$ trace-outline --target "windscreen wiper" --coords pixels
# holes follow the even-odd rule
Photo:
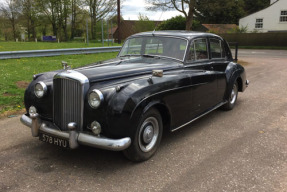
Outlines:
[[[125,54],[127,55],[122,55],[119,57],[128,57],[135,56],[139,56],[141,55],[129,54]]]
[[[144,57],[157,58],[162,58],[160,56],[154,55],[143,54],[142,56]]]

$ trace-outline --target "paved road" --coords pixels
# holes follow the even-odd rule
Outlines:
[[[29,129],[19,123],[19,117],[0,120],[0,191],[128,191],[232,191],[253,192],[287,191],[287,68],[287,51],[282,54],[277,51],[264,51],[266,54],[252,53],[257,51],[248,50],[246,53],[241,51],[240,59],[250,63],[246,67],[248,77],[251,82],[250,86],[244,93],[239,95],[239,99],[236,108],[229,112],[218,110],[195,122],[190,126],[171,134],[165,134],[158,153],[150,160],[139,164],[129,162],[118,152],[112,152],[88,148],[81,148],[80,150],[68,151],[41,142],[31,136]]]

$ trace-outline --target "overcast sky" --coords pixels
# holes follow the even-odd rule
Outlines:
[[[147,11],[145,9],[146,5],[145,0],[125,0],[123,4],[122,11],[122,15],[125,20],[137,20],[140,13],[147,16],[151,20],[165,20],[180,14],[178,11],[170,11],[166,12],[156,11],[157,12]],[[0,3],[5,2],[5,0],[0,0]]]
[[[158,11],[154,12],[145,10],[146,5],[145,0],[125,0],[124,4],[123,2],[122,13],[125,20],[137,20],[140,13],[147,16],[151,20],[165,20],[180,14],[178,11],[170,11],[166,12]]]

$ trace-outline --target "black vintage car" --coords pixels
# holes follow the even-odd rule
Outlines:
[[[243,92],[248,85],[244,68],[233,60],[229,46],[225,40],[215,34],[180,31],[157,31],[133,35],[126,40],[117,58],[110,60],[89,65],[75,69],[70,69],[66,66],[62,70],[35,75],[33,80],[25,92],[25,105],[27,112],[21,118],[22,123],[31,128],[33,136],[45,142],[74,149],[80,145],[84,145],[109,150],[122,151],[127,158],[134,161],[141,161],[149,159],[156,151],[159,146],[163,131],[174,131],[190,124],[195,120],[220,107],[226,110],[231,110],[235,105],[239,91]]]

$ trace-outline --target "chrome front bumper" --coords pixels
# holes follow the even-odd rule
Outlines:
[[[42,121],[38,118],[38,114],[36,114],[30,117],[26,115],[22,115],[21,119],[20,119],[23,124],[31,128],[32,134],[35,138],[39,136],[39,131],[55,137],[65,139],[69,141],[70,148],[74,149],[78,147],[80,145],[84,145],[102,149],[114,151],[121,151],[129,147],[131,143],[131,139],[128,137],[120,139],[111,139],[100,136],[95,136],[83,133],[76,132],[74,128],[72,127],[71,126],[70,131],[66,132],[58,130],[52,127],[49,127],[46,123],[42,123]]]

